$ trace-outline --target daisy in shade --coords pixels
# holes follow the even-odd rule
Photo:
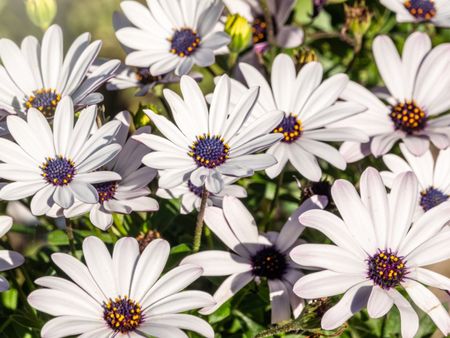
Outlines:
[[[364,110],[364,106],[357,103],[336,101],[349,82],[347,75],[341,74],[335,75],[321,83],[323,73],[323,69],[320,63],[312,62],[305,65],[297,75],[293,61],[287,54],[280,54],[274,61],[272,68],[271,86],[257,69],[245,63],[240,64],[240,69],[248,86],[260,86],[260,94],[253,114],[253,118],[259,118],[274,110],[280,110],[284,113],[284,117],[280,123],[270,131],[274,134],[282,136],[281,142],[275,144],[266,152],[276,157],[278,163],[265,170],[270,179],[278,176],[286,165],[289,160],[300,174],[312,181],[319,181],[322,173],[316,157],[321,158],[343,171],[346,167],[346,163],[343,157],[336,149],[324,142],[361,141],[368,141],[367,135],[345,123],[345,119]],[[233,80],[232,101],[234,105],[237,101],[237,97],[246,87],[240,83]],[[339,120],[346,126],[336,128],[327,127],[328,125]]]
[[[143,156],[149,152],[148,148],[144,145],[131,138],[127,139],[131,118],[129,112],[123,112],[117,115],[115,119],[121,121],[121,126],[116,136],[117,141],[123,148],[117,156],[103,167],[104,170],[117,173],[121,178],[120,180],[115,180],[94,184],[93,185],[97,191],[99,198],[97,204],[89,204],[76,200],[74,204],[68,209],[64,210],[64,216],[67,218],[75,217],[89,212],[91,222],[97,227],[103,230],[107,229],[112,225],[113,219],[113,213],[128,214],[134,211],[156,211],[159,207],[155,199],[148,197],[150,191],[147,186],[157,174],[157,170],[146,167],[141,167]],[[150,127],[142,127],[136,131],[135,135],[151,132]]]
[[[176,124],[171,123],[168,119],[149,110],[145,111],[165,138],[156,135],[144,134],[133,137],[155,151],[143,157],[143,163],[149,167],[157,169],[160,175],[159,184],[160,189],[172,189],[189,180],[194,186],[199,187],[205,186],[210,193],[217,194],[221,192],[225,184],[223,178],[228,177],[238,178],[253,175],[255,170],[262,170],[275,164],[277,160],[270,154],[254,154],[268,147],[280,139],[281,135],[268,133],[279,124],[282,118],[282,113],[277,111],[271,111],[243,127],[250,115],[259,93],[258,87],[254,87],[248,90],[244,90],[237,104],[231,107],[230,102],[231,83],[229,77],[225,75],[220,78],[212,96],[209,108],[199,86],[193,79],[187,76],[182,76],[181,83],[182,98],[172,91],[165,88],[164,96],[170,107]]]
[[[181,291],[201,276],[203,269],[194,265],[187,265],[175,268],[160,277],[169,256],[170,247],[167,241],[159,239],[153,240],[140,255],[138,240],[128,237],[120,239],[115,245],[112,257],[104,243],[96,237],[89,237],[83,241],[83,252],[86,266],[71,255],[60,253],[52,254],[52,260],[71,280],[53,276],[39,278],[34,282],[44,288],[32,292],[28,298],[29,304],[38,310],[56,317],[45,324],[41,331],[42,338],[76,336],[84,338],[122,337],[135,338],[139,337],[174,338],[188,337],[181,329],[193,331],[207,338],[214,338],[214,332],[210,325],[202,319],[181,312],[187,311],[214,304],[214,300],[209,294],[199,291]]]
[[[181,214],[186,214],[191,213],[194,209],[198,210],[200,209],[203,191],[203,188],[195,186],[189,179],[188,181],[183,183],[179,186],[169,190],[163,189],[158,189],[156,195],[166,199],[181,198],[181,203],[180,210]],[[247,197],[247,191],[242,187],[233,183],[238,179],[225,176],[224,181],[224,187],[220,193],[216,194],[208,194],[207,206],[213,206],[222,207],[222,204],[224,196],[233,196],[237,198],[243,198]]]
[[[24,257],[20,254],[16,252],[8,250],[0,250],[0,272],[1,272],[13,269],[23,264],[24,262]],[[0,237],[2,237],[11,229],[13,222],[12,218],[8,216],[0,216]],[[9,283],[4,277],[0,276],[0,293],[9,289]]]
[[[412,172],[402,173],[394,178],[391,191],[388,195],[379,173],[372,168],[368,168],[362,174],[360,184],[360,195],[349,181],[337,180],[332,187],[332,198],[342,218],[324,210],[314,210],[303,213],[299,218],[300,224],[321,231],[337,245],[321,244],[305,244],[295,247],[290,254],[293,261],[305,267],[324,270],[309,274],[301,278],[294,286],[294,292],[300,297],[307,299],[314,299],[344,294],[337,304],[327,311],[322,318],[321,325],[323,329],[332,330],[342,325],[355,313],[366,307],[370,318],[378,318],[387,314],[395,304],[400,313],[402,338],[413,338],[419,327],[419,318],[412,306],[399,290],[404,289],[417,307],[427,313],[444,335],[450,334],[450,316],[437,298],[426,286],[434,287],[445,290],[450,290],[450,279],[426,268],[426,266],[450,259],[450,231],[444,226],[450,219],[450,204],[445,203],[429,210],[413,222],[413,215],[417,205],[418,185],[417,179]]]
[[[450,149],[440,151],[435,161],[432,154],[429,150],[422,155],[417,157],[410,153],[402,143],[400,149],[406,161],[397,155],[389,154],[383,156],[383,161],[390,171],[382,171],[381,175],[386,186],[390,188],[392,187],[395,177],[400,174],[409,171],[413,171],[418,180],[420,188],[418,199],[417,213],[416,217],[448,200],[450,196],[450,179],[449,175],[450,169]]]
[[[194,64],[204,68],[215,63],[215,55],[223,50],[230,41],[230,37],[225,33],[214,29],[224,8],[221,0],[202,1],[190,0],[152,0],[147,2],[148,8],[135,1],[121,1],[121,7],[126,17],[134,26],[122,28],[116,31],[116,36],[123,45],[133,50],[126,58],[126,65],[149,68],[152,75],[157,76],[175,71],[175,75],[183,75],[189,73]]]
[[[73,43],[65,56],[63,52],[63,37],[61,28],[57,25],[53,25],[45,32],[41,46],[35,37],[29,36],[23,40],[20,49],[13,41],[6,39],[0,39],[0,57],[3,64],[0,68],[0,107],[12,113],[25,113],[32,108],[39,110],[46,118],[53,118],[56,108],[62,97],[67,96],[71,97],[77,110],[82,107],[99,103],[103,100],[103,95],[94,91],[113,76],[121,63],[117,60],[112,60],[88,74],[89,68],[99,53],[101,46],[101,41],[90,42],[90,35],[86,33],[81,35]]]
[[[96,171],[114,158],[122,148],[114,139],[120,125],[120,121],[111,121],[90,135],[96,119],[96,106],[90,106],[82,111],[74,127],[74,107],[70,97],[64,97],[56,108],[52,131],[47,119],[39,110],[32,108],[27,112],[26,120],[13,115],[7,117],[7,126],[15,142],[0,137],[0,162],[0,177],[11,182],[3,187],[0,191],[0,199],[11,201],[33,196],[31,203],[31,210],[34,215],[42,215],[48,212],[54,204],[65,209],[73,205],[75,198],[86,203],[97,203],[99,196],[93,184],[105,182],[119,180],[121,176],[116,173],[108,171]]]
[[[252,281],[259,282],[262,278],[267,279],[270,291],[270,297],[272,305],[272,311],[271,322],[275,323],[290,319],[292,312],[296,318],[304,308],[304,302],[292,292],[293,283],[303,275],[298,266],[290,259],[288,254],[291,248],[297,244],[298,238],[305,228],[298,221],[299,215],[308,210],[326,207],[326,197],[320,196],[314,196],[303,203],[286,222],[280,232],[269,232],[265,234],[259,234],[255,221],[243,204],[236,197],[226,196],[223,201],[223,210],[216,207],[207,207],[205,214],[205,221],[208,226],[223,242],[232,252],[226,251],[205,251],[186,257],[181,263],[181,267],[185,264],[194,264],[203,267],[203,276],[229,276],[221,285],[214,295],[215,305],[203,308],[200,312],[204,314],[211,314],[235,294]]]
[[[300,28],[286,24],[296,4],[296,0],[269,0],[268,4],[271,15],[272,22],[271,23],[276,44],[281,47],[288,48],[297,48],[303,41],[303,32]],[[223,0],[229,11],[233,14],[237,13],[245,17],[252,26],[253,40],[254,47],[258,50],[264,50],[268,45],[269,26],[259,3],[257,0]]]
[[[430,22],[437,26],[450,27],[450,3],[446,0],[379,0],[383,5],[395,13],[398,22]]]
[[[380,73],[389,92],[386,105],[367,89],[353,82],[348,85],[340,97],[346,100],[355,101],[369,108],[362,113],[351,118],[347,122],[359,127],[372,137],[370,145],[370,150],[373,155],[378,157],[387,153],[399,140],[403,141],[410,152],[417,156],[423,155],[428,149],[430,141],[439,149],[444,149],[449,146],[450,128],[450,120],[448,115],[441,115],[450,109],[450,97],[448,93],[450,79],[447,75],[450,70],[450,44],[442,44],[432,49],[430,38],[425,33],[415,32],[409,36],[405,43],[402,56],[400,57],[391,39],[387,36],[379,36],[374,40],[373,47],[374,56]],[[351,159],[356,160],[362,158],[366,153],[359,143],[345,144],[344,153]]]

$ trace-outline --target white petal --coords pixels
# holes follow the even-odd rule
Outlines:
[[[270,295],[270,299],[272,308],[271,313],[271,323],[276,323],[287,320],[291,319],[291,314],[289,296],[289,292],[285,284],[281,280],[273,279],[268,281]]]
[[[117,290],[120,295],[129,295],[130,291],[131,283],[135,266],[140,256],[138,242],[134,238],[126,237],[117,241],[114,247],[112,258],[113,271],[117,285]]]
[[[388,295],[386,291],[377,286],[374,286],[370,295],[367,306],[368,313],[371,318],[379,318],[387,314],[387,313],[392,307],[394,302],[392,298]]]
[[[394,303],[398,309],[400,313],[401,323],[401,332],[403,338],[413,338],[417,332],[419,328],[419,319],[417,314],[412,307],[408,301],[404,298],[402,294],[396,290],[396,289],[392,288],[388,291],[390,296],[394,299]]]
[[[180,264],[191,264],[200,266],[203,270],[203,276],[222,276],[249,271],[251,271],[252,267],[249,260],[228,252],[224,251],[209,250],[194,254],[184,258]]]

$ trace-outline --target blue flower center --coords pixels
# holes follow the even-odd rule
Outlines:
[[[76,173],[75,165],[73,161],[62,156],[59,156],[55,158],[47,158],[46,162],[40,166],[42,172],[41,176],[49,183],[55,186],[64,186],[69,184],[73,179]]]
[[[253,256],[251,257],[253,270],[252,270],[254,275],[260,277],[265,277],[269,279],[281,279],[285,273],[288,266],[286,256],[282,253],[274,246],[266,246],[260,250]]]
[[[188,181],[188,186],[189,190],[197,196],[201,198],[203,195],[203,187],[198,187],[193,184],[189,179]]]
[[[284,116],[281,122],[273,131],[273,133],[281,133],[285,137],[280,141],[287,143],[292,143],[298,139],[302,134],[303,129],[301,121],[297,117],[292,114]]]
[[[117,188],[117,184],[116,180],[111,182],[107,182],[96,184],[94,184],[94,186],[97,191],[99,198],[99,202],[102,203],[109,200],[113,198],[116,192]]]
[[[409,134],[423,130],[426,127],[428,118],[425,112],[413,101],[407,101],[403,103],[399,103],[395,106],[391,108],[391,112],[389,115],[393,123],[396,130],[401,130]]]
[[[191,29],[187,28],[182,28],[184,29],[177,30],[174,34],[171,39],[171,47],[170,52],[179,56],[183,57],[191,55],[198,47],[201,41],[201,39],[199,35]]]
[[[39,110],[44,116],[51,119],[54,115],[57,105],[61,99],[61,95],[53,89],[41,89],[34,92],[34,95],[29,97],[25,103],[26,108],[28,109],[32,107]]]
[[[420,204],[424,211],[427,211],[439,205],[444,202],[445,202],[449,199],[449,195],[444,194],[444,193],[439,190],[432,187],[431,187],[426,190],[421,192]]]
[[[142,309],[140,304],[130,299],[126,296],[122,297],[118,297],[113,300],[111,299],[106,303],[105,301],[102,306],[104,311],[103,312],[103,317],[106,322],[111,329],[117,333],[126,333],[134,331],[143,321]]]
[[[368,267],[368,278],[372,280],[376,284],[386,290],[399,285],[403,280],[407,272],[405,264],[406,262],[403,257],[398,256],[397,253],[390,250],[381,250],[379,249],[375,255],[367,259]]]
[[[198,136],[196,140],[190,147],[190,151],[188,153],[194,160],[198,166],[202,166],[208,168],[214,168],[224,163],[228,157],[230,148],[225,142],[221,136],[217,135],[212,136],[204,134],[205,135]]]
[[[433,0],[408,0],[404,2],[404,6],[409,12],[409,13],[417,19],[424,20],[431,20],[436,14],[436,10],[435,5]]]

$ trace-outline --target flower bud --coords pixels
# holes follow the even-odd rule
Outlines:
[[[225,32],[230,35],[231,39],[231,43],[229,45],[230,50],[233,52],[239,53],[246,49],[250,44],[252,36],[252,28],[250,24],[247,19],[243,17],[238,14],[228,15],[225,25]]]
[[[356,3],[352,6],[344,4],[345,13],[346,17],[346,22],[345,26],[346,30],[350,31],[356,38],[360,39],[366,33],[369,28],[371,24],[372,15],[366,5],[364,0],[354,2]]]
[[[26,0],[25,5],[27,14],[29,18],[33,23],[35,25],[43,30],[45,30],[50,26],[54,19],[56,15],[57,11],[57,7],[56,0]]]
[[[318,57],[314,50],[307,48],[301,48],[295,55],[295,59],[298,66],[302,66],[308,63],[318,61]]]

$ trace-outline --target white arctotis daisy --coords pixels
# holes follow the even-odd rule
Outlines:
[[[134,50],[126,58],[126,64],[138,67],[149,67],[152,76],[158,76],[174,71],[178,75],[186,75],[195,64],[202,67],[211,66],[215,61],[215,55],[230,42],[230,37],[225,33],[214,29],[224,8],[221,0],[198,1],[194,0],[147,0],[148,8],[135,1],[121,1],[121,7],[126,17],[135,27],[125,27],[116,31],[117,38],[123,45]]]
[[[299,46],[303,41],[303,32],[299,27],[288,25],[286,23],[296,4],[296,0],[269,0],[268,4],[272,20],[272,24],[275,41],[280,47],[289,48],[294,48]],[[223,0],[229,11],[233,14],[238,13],[247,19],[252,26],[253,36],[252,41],[257,49],[262,48],[268,43],[268,24],[261,8],[260,3],[256,0]]]
[[[19,266],[24,263],[24,257],[20,254],[14,251],[8,250],[0,250],[0,272],[10,270]],[[13,223],[13,219],[8,216],[0,216],[0,238],[4,236],[11,228]],[[0,276],[0,292],[5,291],[9,289],[9,284],[7,280],[2,276]]]
[[[383,5],[392,11],[396,13],[396,18],[398,22],[430,22],[437,26],[446,27],[450,27],[450,2],[446,0],[379,0]]]
[[[288,254],[291,248],[298,243],[298,238],[305,228],[298,221],[299,215],[308,210],[326,207],[327,199],[322,196],[314,196],[304,202],[293,214],[284,225],[280,232],[269,232],[265,234],[259,234],[255,220],[243,204],[235,197],[225,196],[223,202],[223,210],[216,207],[207,207],[205,213],[205,221],[208,226],[223,242],[233,252],[213,250],[200,252],[187,257],[179,264],[193,264],[201,266],[204,270],[203,276],[229,276],[221,285],[214,295],[216,305],[204,308],[200,312],[206,314],[212,313],[231,297],[253,280],[258,281],[262,278],[267,279],[270,291],[270,297],[272,305],[272,323],[283,321],[291,318],[291,308],[294,317],[298,317],[304,306],[303,300],[296,296],[292,291],[293,283],[303,275],[298,266],[290,259]]]
[[[174,338],[188,337],[181,329],[194,331],[207,338],[214,338],[214,332],[210,325],[202,319],[181,312],[187,311],[214,304],[214,300],[209,294],[199,291],[181,291],[201,276],[203,269],[192,264],[174,268],[159,278],[169,257],[170,247],[167,241],[159,239],[152,241],[140,255],[138,241],[129,237],[120,239],[115,245],[112,257],[103,242],[96,237],[89,237],[83,241],[83,250],[86,266],[71,255],[60,253],[52,254],[52,260],[71,280],[53,276],[38,278],[35,283],[45,288],[31,292],[27,301],[35,308],[56,317],[45,324],[41,331],[41,337],[46,338],[66,337],[77,335],[84,338],[122,337],[135,338],[139,337]]]
[[[329,330],[337,328],[345,322],[355,313],[366,307],[370,318],[377,318],[385,316],[394,304],[400,312],[402,338],[413,338],[419,327],[418,315],[398,289],[403,288],[418,308],[428,314],[445,336],[450,333],[450,316],[437,298],[425,285],[445,290],[450,290],[450,279],[426,268],[426,266],[450,259],[450,232],[445,225],[450,219],[450,204],[444,203],[426,212],[417,221],[411,222],[417,203],[418,183],[414,174],[409,172],[398,175],[393,182],[391,192],[387,194],[379,172],[372,168],[368,168],[363,172],[360,183],[360,196],[350,182],[343,180],[337,180],[332,187],[332,198],[342,218],[323,210],[307,211],[298,218],[304,226],[319,230],[337,245],[321,244],[306,244],[298,246],[291,251],[290,257],[301,266],[324,269],[304,276],[294,286],[294,292],[300,297],[307,299],[314,299],[344,294],[340,301],[325,313],[321,320],[322,328]]]
[[[418,180],[420,188],[418,199],[418,204],[416,212],[416,217],[444,202],[448,201],[450,197],[450,149],[440,151],[435,161],[432,154],[429,150],[421,156],[415,156],[401,143],[400,148],[406,161],[397,155],[389,154],[383,156],[383,161],[390,171],[382,171],[381,175],[386,186],[390,188],[392,187],[395,177],[399,174],[409,171],[413,171]]]
[[[282,112],[273,111],[253,120],[251,124],[244,126],[250,116],[259,93],[258,86],[243,91],[238,103],[232,108],[230,102],[231,83],[229,77],[225,75],[220,78],[212,96],[211,104],[209,108],[198,84],[191,78],[187,76],[182,76],[181,83],[182,98],[172,91],[165,88],[164,95],[170,106],[176,125],[171,122],[166,118],[149,110],[145,111],[158,128],[165,138],[156,135],[144,134],[133,137],[142,142],[154,151],[142,158],[144,164],[159,171],[159,187],[163,189],[171,189],[189,180],[197,187],[205,186],[210,193],[216,194],[220,193],[224,186],[224,177],[232,177],[236,178],[250,176],[257,170],[262,170],[275,164],[277,160],[270,154],[254,154],[268,147],[280,139],[281,135],[272,134],[268,133],[279,124],[282,118]]]
[[[186,214],[191,213],[194,209],[198,210],[200,209],[203,191],[203,187],[197,187],[188,180],[188,181],[181,184],[181,185],[171,189],[158,189],[156,195],[163,198],[168,199],[181,198],[181,203],[180,210],[181,214]],[[213,206],[222,207],[222,203],[224,196],[233,196],[239,198],[243,198],[247,197],[247,191],[241,186],[233,184],[237,179],[230,177],[224,177],[224,186],[221,192],[217,194],[208,194],[207,206]]]
[[[90,135],[96,119],[96,106],[90,106],[82,111],[74,127],[74,107],[70,97],[64,97],[56,108],[53,126],[53,131],[44,115],[36,109],[30,108],[25,119],[12,115],[7,117],[7,126],[15,142],[0,137],[0,162],[0,177],[12,182],[4,186],[0,191],[0,198],[4,200],[17,200],[31,196],[31,211],[36,215],[44,215],[55,204],[63,208],[69,208],[74,202],[74,198],[87,203],[96,203],[98,199],[98,193],[92,184],[121,179],[117,173],[106,171],[94,171],[107,163],[118,154],[121,148],[114,139],[120,125],[120,121],[111,121]]]
[[[373,94],[362,86],[351,82],[340,97],[344,99],[358,102],[368,107],[366,111],[349,119],[351,124],[359,127],[372,137],[370,145],[371,153],[375,156],[386,155],[398,140],[403,141],[410,152],[419,157],[428,150],[430,141],[440,149],[445,149],[450,144],[450,120],[448,115],[441,116],[450,109],[450,97],[448,93],[450,79],[447,75],[450,70],[450,43],[442,44],[432,49],[430,38],[425,33],[417,32],[410,35],[406,40],[401,59],[391,39],[387,36],[378,36],[373,42],[373,51],[379,71],[389,92],[386,105]],[[356,152],[361,145],[355,143],[344,146],[344,152],[348,158],[353,154],[352,148],[356,148]],[[360,152],[360,156],[354,156],[354,160],[364,157],[364,152]]]
[[[53,25],[45,32],[41,46],[35,37],[29,36],[23,40],[20,48],[10,39],[0,39],[0,57],[3,64],[0,68],[0,107],[11,113],[26,113],[31,107],[39,110],[48,118],[52,118],[58,104],[62,97],[67,96],[71,97],[77,109],[88,105],[92,105],[102,101],[104,96],[94,91],[114,75],[120,64],[119,60],[111,60],[98,68],[93,72],[88,74],[89,68],[96,58],[101,48],[101,41],[90,42],[90,33],[85,33],[78,37],[72,44],[65,57],[63,51],[63,36],[61,28],[57,25]]]
[[[117,173],[121,178],[120,180],[107,181],[93,185],[97,191],[99,198],[97,204],[92,204],[84,203],[78,200],[69,208],[63,211],[66,218],[75,217],[89,212],[91,222],[97,227],[103,230],[109,229],[113,221],[112,213],[128,214],[134,211],[156,211],[159,207],[158,203],[155,199],[148,197],[150,190],[147,186],[157,174],[157,170],[146,167],[141,167],[143,156],[149,152],[148,148],[144,145],[131,138],[127,139],[131,119],[131,115],[127,112],[122,112],[115,117],[115,119],[121,121],[121,126],[116,136],[116,140],[122,147],[120,153],[111,161],[103,166],[103,169],[109,171]],[[151,132],[150,127],[142,127],[136,131],[135,135]]]
[[[267,153],[276,157],[278,163],[265,170],[269,177],[273,178],[279,175],[288,161],[306,178],[313,181],[320,181],[322,172],[317,160],[316,156],[321,158],[342,170],[346,168],[346,163],[343,157],[336,149],[324,142],[357,141],[369,140],[365,134],[351,125],[345,123],[345,119],[364,110],[364,106],[357,103],[336,101],[349,82],[347,75],[341,74],[335,75],[321,83],[323,74],[322,66],[316,62],[307,63],[297,75],[293,61],[287,54],[281,54],[274,60],[271,77],[271,86],[257,69],[247,64],[240,64],[240,68],[248,86],[260,86],[260,93],[257,104],[252,112],[254,117],[260,117],[274,110],[281,110],[284,114],[283,121],[271,131],[283,137],[281,141],[270,148]],[[236,103],[237,97],[246,87],[233,80],[232,102]],[[333,128],[327,126],[335,121],[341,121],[345,127]]]

